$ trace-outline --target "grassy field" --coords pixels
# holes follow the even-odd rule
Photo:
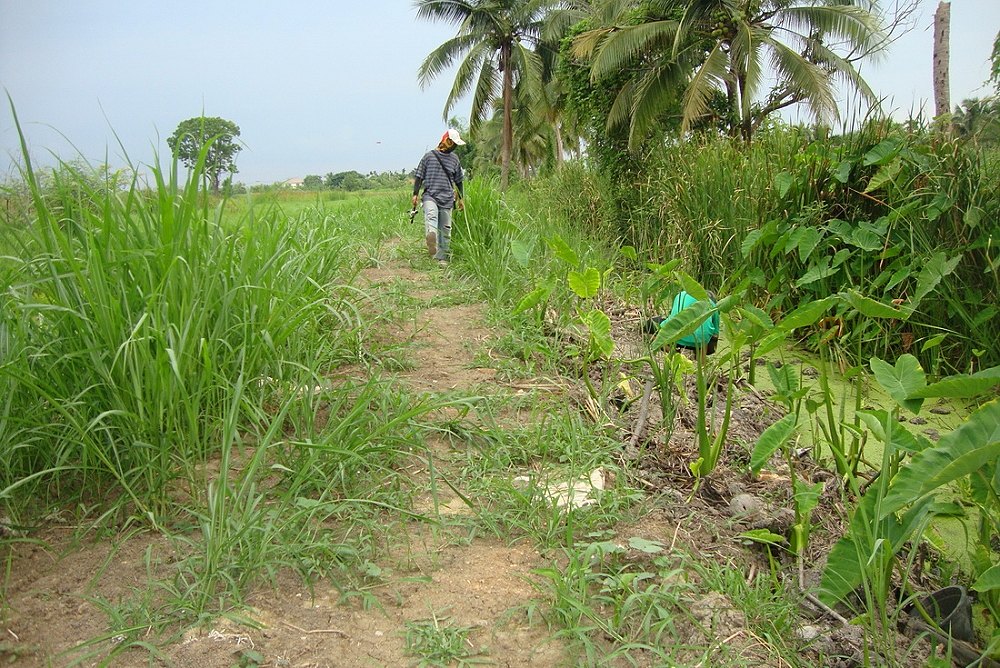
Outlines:
[[[456,215],[453,264],[442,268],[420,253],[420,225],[409,225],[407,192],[333,201],[313,194],[209,199],[188,183],[163,174],[155,190],[102,189],[70,173],[55,187],[31,184],[31,199],[4,220],[1,270],[10,288],[2,295],[3,401],[0,411],[0,554],[5,562],[1,616],[14,638],[0,642],[0,659],[38,665],[101,661],[133,666],[158,658],[183,664],[197,639],[216,631],[228,642],[199,660],[263,666],[345,649],[293,639],[393,638],[375,661],[446,665],[491,661],[544,665],[827,665],[912,665],[930,661],[942,643],[899,636],[904,604],[951,580],[978,585],[976,644],[995,652],[996,412],[994,370],[942,379],[926,377],[911,356],[859,363],[818,327],[831,312],[853,309],[854,322],[898,319],[899,307],[862,292],[830,293],[781,312],[754,307],[751,289],[732,284],[718,305],[726,345],[710,359],[672,354],[670,345],[712,313],[706,306],[672,321],[655,340],[638,332],[681,288],[698,295],[705,287],[682,267],[683,247],[624,247],[543,203],[554,193],[529,189],[502,196],[489,182],[468,183],[467,212]],[[933,517],[964,515],[969,549],[963,569],[923,539]],[[81,639],[71,623],[46,632],[30,613],[41,598],[94,619]],[[40,598],[33,550],[44,552],[81,582]],[[961,403],[932,436],[919,428],[939,399]],[[809,333],[815,354],[802,362],[788,347]],[[291,591],[311,602],[309,624]],[[482,562],[479,580],[456,572]],[[961,463],[942,475],[947,456]]]

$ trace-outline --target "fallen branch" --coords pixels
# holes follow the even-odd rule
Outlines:
[[[643,396],[641,400],[639,414],[629,444],[630,449],[636,447],[644,432],[648,416],[650,399],[653,387],[653,380],[647,380],[644,387]]]
[[[832,608],[821,601],[812,593],[805,593],[805,599],[815,608],[825,614],[839,622],[843,626],[848,626],[850,622]]]
[[[306,634],[324,634],[328,633],[335,634],[345,637],[350,637],[347,633],[338,629],[321,629],[307,630],[283,620],[281,623],[294,630]]]

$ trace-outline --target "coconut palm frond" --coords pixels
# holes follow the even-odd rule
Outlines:
[[[608,28],[601,28],[584,32],[574,38],[572,42],[571,52],[574,57],[586,59],[591,57],[598,46],[608,35],[612,34],[612,30]]]
[[[717,43],[709,53],[704,62],[695,72],[690,81],[684,94],[682,110],[682,133],[689,131],[692,123],[706,112],[713,91],[724,86],[728,72],[729,59],[724,51],[721,43]]]
[[[641,81],[637,89],[629,132],[629,148],[634,151],[648,135],[657,122],[664,114],[664,110],[677,100],[678,93],[682,88],[685,70],[673,63],[650,71]]]
[[[834,95],[831,78],[824,69],[804,59],[801,55],[784,44],[773,39],[769,44],[772,54],[772,65],[780,79],[787,82],[790,87],[800,92],[810,111],[818,119],[826,121],[840,119]]]
[[[615,72],[632,63],[641,55],[653,52],[662,52],[663,45],[672,43],[678,27],[675,21],[655,21],[621,29],[610,34],[599,45],[592,60],[592,76],[596,80],[609,73]]]
[[[606,125],[610,132],[620,127],[625,126],[631,123],[631,118],[635,104],[634,101],[636,83],[631,81],[624,84],[616,96],[609,113]]]
[[[832,74],[835,79],[848,83],[851,87],[859,92],[867,102],[872,103],[876,100],[876,95],[852,63],[824,45],[816,44],[811,47],[817,60],[825,66]]]
[[[491,51],[482,44],[477,44],[470,49],[458,67],[453,84],[447,99],[444,111],[444,116],[446,120],[458,101],[464,97],[472,90],[474,85],[478,87],[476,74],[482,69],[492,56]]]
[[[482,63],[473,96],[470,114],[470,132],[475,134],[480,126],[489,116],[491,111],[495,106],[494,102],[501,91],[502,83],[502,76],[491,59]]]
[[[839,41],[846,41],[851,49],[867,53],[875,51],[877,47],[885,41],[887,37],[880,17],[860,7],[845,5],[800,5],[788,8],[782,15],[781,26],[803,37],[817,31]]]
[[[427,56],[418,68],[418,82],[422,88],[426,88],[435,77],[452,67],[457,58],[461,56],[464,50],[461,46],[461,39],[457,37],[448,40],[433,51]]]
[[[416,16],[417,20],[436,21],[451,23],[461,23],[474,9],[472,3],[462,0],[418,0],[415,5],[417,11]]]

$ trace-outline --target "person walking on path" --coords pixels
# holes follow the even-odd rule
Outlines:
[[[463,171],[458,157],[454,152],[457,146],[465,144],[457,130],[448,128],[435,149],[426,153],[422,158],[415,172],[415,176],[412,203],[414,210],[421,199],[420,191],[423,186],[422,202],[425,225],[425,239],[429,253],[437,260],[444,262],[450,260],[450,247],[452,212],[454,208],[463,210]]]

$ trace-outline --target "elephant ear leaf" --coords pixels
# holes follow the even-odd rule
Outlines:
[[[669,316],[660,326],[656,336],[651,344],[651,349],[655,351],[665,346],[672,345],[682,338],[695,332],[711,314],[714,309],[708,302],[699,301]]]
[[[982,407],[958,428],[942,437],[935,446],[915,454],[909,464],[895,476],[881,506],[880,517],[884,518],[906,506],[919,500],[944,485],[988,466],[1000,457],[1000,400],[993,400]]]
[[[995,366],[970,375],[962,374],[948,377],[922,388],[911,394],[909,398],[930,398],[934,397],[955,398],[971,398],[985,393],[1000,384],[1000,366]]]
[[[780,420],[769,426],[758,439],[751,456],[750,467],[754,473],[758,473],[764,465],[774,453],[785,445],[796,431],[797,415],[792,412]]]
[[[876,357],[871,359],[870,366],[877,381],[899,405],[913,413],[919,412],[923,399],[912,395],[926,386],[926,377],[916,358],[906,353],[899,358],[894,366]]]
[[[975,591],[982,593],[995,590],[1000,589],[1000,565],[995,565],[983,572],[971,587]]]
[[[598,293],[601,283],[601,273],[595,268],[589,267],[583,272],[570,271],[568,275],[568,283],[570,287],[578,297],[585,299],[595,297]]]

